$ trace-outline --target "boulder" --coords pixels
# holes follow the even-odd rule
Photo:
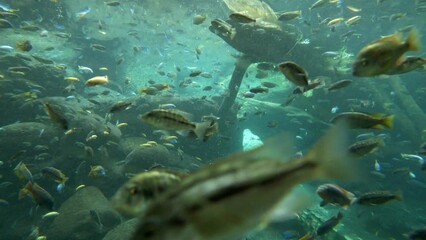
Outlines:
[[[138,224],[139,223],[138,218],[134,218],[120,224],[107,233],[103,240],[130,240]]]
[[[138,173],[144,170],[150,169],[153,166],[157,165],[161,165],[166,167],[170,167],[171,163],[173,162],[173,158],[166,147],[162,145],[157,145],[155,146],[147,147],[139,146],[129,153],[126,157],[124,161],[125,163],[124,168],[124,172],[131,173]]]
[[[109,202],[105,197],[100,190],[95,187],[86,187],[79,190],[72,196],[64,202],[58,211],[60,215],[54,219],[46,234],[48,239],[62,240],[69,239],[77,240],[90,239],[94,240],[101,239],[104,235],[106,233],[121,222],[121,217],[111,206]]]

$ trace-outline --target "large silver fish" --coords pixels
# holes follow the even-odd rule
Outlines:
[[[347,157],[345,140],[346,130],[340,126],[336,126],[323,137],[312,149],[308,154],[301,158],[285,161],[291,152],[282,137],[276,138],[255,149],[235,154],[220,160],[193,173],[152,202],[140,218],[140,223],[134,234],[133,240],[143,239],[148,240],[199,240],[221,240],[234,239],[268,221],[271,215],[276,209],[277,204],[287,197],[294,186],[311,179],[330,178],[338,178],[343,179],[353,175],[354,171],[351,161]]]

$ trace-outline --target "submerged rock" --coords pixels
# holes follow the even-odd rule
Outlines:
[[[139,224],[138,218],[134,218],[122,223],[107,233],[103,240],[130,240],[133,234],[136,229],[138,222]]]
[[[69,239],[79,240],[88,239],[96,240],[97,239],[102,239],[103,235],[121,222],[121,217],[111,206],[109,202],[105,197],[100,190],[95,187],[87,187],[78,191],[66,201],[62,205],[58,211],[61,215],[57,216],[47,231],[47,235],[48,239],[62,240]]]
[[[52,140],[57,135],[58,131],[52,126],[47,125],[42,123],[32,122],[23,122],[19,123],[15,123],[8,125],[0,127],[0,145],[3,149],[7,149],[7,151],[2,151],[0,154],[1,159],[9,159],[13,156],[6,154],[15,154],[19,151],[26,151],[29,155],[31,149],[36,145],[49,145]]]
[[[139,146],[129,153],[126,157],[124,161],[125,163],[124,168],[124,172],[131,173],[138,173],[144,170],[150,169],[152,166],[159,165],[170,167],[173,159],[167,148],[161,145],[149,147],[139,147]]]

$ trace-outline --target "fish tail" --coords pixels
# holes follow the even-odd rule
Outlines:
[[[401,201],[403,201],[403,195],[401,191],[397,191],[395,194],[395,199]]]
[[[418,31],[416,29],[412,29],[414,30],[411,30],[407,38],[406,43],[408,46],[409,51],[418,51],[422,48],[421,47],[420,39]]]
[[[23,198],[28,195],[32,197],[32,186],[33,186],[31,181],[29,181],[19,192],[18,198],[19,200]]]
[[[348,136],[347,125],[345,122],[341,121],[333,127],[318,141],[307,155],[307,160],[317,165],[313,173],[313,178],[327,178],[348,179],[352,179],[356,177],[357,173],[354,163],[347,150],[347,134]]]
[[[382,126],[383,125],[388,128],[392,129],[394,124],[393,125],[394,115],[390,115],[390,116],[385,117],[382,122]]]

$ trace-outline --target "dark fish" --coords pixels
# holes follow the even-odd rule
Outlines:
[[[196,71],[194,71],[189,74],[190,77],[194,77],[198,76],[203,72],[199,70]]]
[[[260,63],[259,63],[256,65],[257,69],[263,70],[266,71],[271,71],[275,70],[275,65],[271,63],[267,62],[262,62]]]
[[[289,105],[290,104],[296,99],[296,95],[292,94],[293,95],[290,95],[287,99],[282,105],[283,107],[284,105],[284,107]]]
[[[426,156],[426,142],[425,142],[421,144],[420,147],[419,153]]]
[[[54,35],[61,38],[70,38],[71,36],[71,34],[70,33],[60,32],[55,32]]]
[[[340,36],[342,38],[346,38],[352,36],[354,34],[355,34],[356,31],[352,30],[349,31],[345,33]]]
[[[355,129],[382,129],[385,127],[389,128],[393,128],[393,123],[394,115],[386,115],[377,113],[373,114],[360,112],[344,112],[337,115],[331,119],[331,123],[335,123],[342,120],[346,121],[349,125],[350,128]]]
[[[58,183],[65,183],[68,179],[62,171],[53,167],[46,167],[41,170],[42,175],[46,178],[49,179],[50,179]]]
[[[54,200],[52,196],[44,189],[41,187],[36,183],[28,182],[24,188],[20,190],[19,195],[19,199],[21,199],[26,195],[30,196],[33,200],[36,203],[40,206],[45,208],[49,210],[53,210]]]
[[[312,90],[324,84],[323,80],[319,79],[315,79],[311,81],[308,81],[308,85],[305,87],[296,87],[293,91],[293,95],[302,94],[310,90]]]
[[[274,88],[279,85],[276,84],[271,82],[262,82],[261,85],[267,88]]]
[[[0,19],[0,28],[13,28],[12,22],[11,24],[8,20],[1,18]]]
[[[360,157],[365,155],[374,151],[379,147],[384,145],[383,139],[379,138],[372,138],[364,140],[358,141],[350,146],[349,145],[348,152],[354,156]]]
[[[41,57],[33,54],[34,55],[31,55],[34,59],[41,63],[46,64],[52,64],[56,63],[52,60]]]
[[[332,217],[320,225],[317,230],[316,233],[317,236],[321,236],[327,233],[333,229],[340,221],[343,217],[343,215],[340,211],[337,215]]]
[[[56,109],[49,104],[51,103],[45,102],[44,101],[44,106],[47,113],[51,120],[62,128],[62,129],[67,130],[68,128],[68,122],[63,113],[58,109]]]
[[[331,91],[339,89],[346,87],[352,83],[352,80],[348,79],[343,79],[345,80],[341,80],[331,84],[327,89],[329,91]]]
[[[260,70],[257,70],[255,77],[259,79],[262,79],[268,77],[268,73],[264,71]]]
[[[387,71],[386,74],[391,75],[395,75],[400,74],[407,73],[414,70],[418,69],[422,69],[426,64],[426,58],[420,57],[408,56],[410,57],[405,58],[403,62]]]
[[[389,191],[376,191],[372,192],[368,192],[363,194],[359,197],[357,198],[356,203],[363,205],[378,205],[386,203],[392,200],[397,200],[402,201],[403,199],[402,194],[401,192],[397,192],[393,193]]]
[[[245,98],[251,98],[255,97],[255,93],[249,91],[247,92],[241,93],[241,95]]]
[[[320,206],[324,206],[330,203],[331,204],[336,204],[341,206],[344,207],[351,205],[354,200],[355,200],[355,196],[354,194],[335,184],[325,184],[321,185],[317,188],[316,193],[323,199],[321,203],[320,202]]]
[[[98,44],[92,44],[89,46],[93,49],[95,49],[101,51],[105,51],[107,48],[105,46]]]
[[[178,110],[162,109],[155,109],[140,116],[140,119],[144,122],[158,129],[165,130],[171,130],[178,131],[187,130],[195,135],[198,139],[205,139],[207,133],[212,127],[211,123],[205,122],[197,123],[189,120],[189,114]]]
[[[308,86],[308,79],[306,71],[301,67],[295,63],[290,61],[285,62],[281,63],[278,66],[279,70],[284,74],[287,79],[298,86],[300,86],[304,87]]]
[[[122,101],[120,101],[118,102],[112,106],[109,112],[112,113],[118,112],[129,109],[132,104],[132,102]]]
[[[119,65],[123,63],[125,59],[122,57],[121,57],[117,59],[116,64],[117,65]]]
[[[202,89],[204,91],[209,91],[213,89],[213,87],[211,86],[207,86]]]
[[[31,71],[31,68],[23,66],[17,66],[15,67],[10,67],[6,70],[9,71],[14,71],[27,72]]]
[[[414,230],[408,234],[408,238],[411,240],[426,240],[426,227],[423,227],[423,228],[415,230]]]
[[[269,89],[267,88],[261,87],[260,86],[253,88],[249,89],[249,92],[257,94],[258,93],[268,93],[269,91]]]
[[[299,10],[295,10],[297,11],[293,11],[285,12],[278,16],[278,20],[283,21],[287,21],[300,17],[302,12]]]
[[[111,6],[119,6],[120,4],[120,2],[116,1],[112,1],[108,2],[104,2],[106,5]]]

